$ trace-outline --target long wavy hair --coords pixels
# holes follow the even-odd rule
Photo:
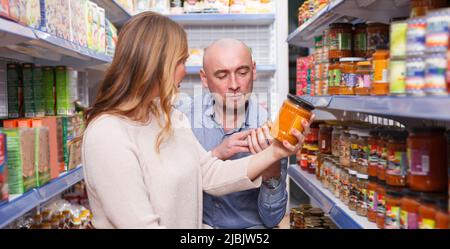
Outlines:
[[[161,145],[172,133],[172,125],[170,117],[173,99],[178,90],[175,80],[175,71],[177,66],[188,58],[188,47],[186,34],[182,27],[167,17],[153,12],[145,12],[131,18],[123,27],[120,32],[114,58],[100,86],[93,106],[85,112],[86,126],[102,114],[110,114],[125,117],[131,120],[145,123],[156,119],[161,128],[156,140],[155,149],[159,154]],[[154,97],[156,89],[159,96]]]

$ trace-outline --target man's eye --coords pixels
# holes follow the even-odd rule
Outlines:
[[[222,79],[226,78],[226,75],[225,74],[221,74],[216,76],[218,79]]]
[[[238,72],[238,73],[240,76],[244,76],[248,74],[248,71],[240,71],[242,72]]]

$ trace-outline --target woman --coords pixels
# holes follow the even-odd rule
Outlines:
[[[172,108],[172,101],[185,74],[185,62],[188,57],[188,48],[186,34],[180,26],[166,17],[152,12],[145,12],[134,17],[121,29],[114,59],[101,85],[94,106],[86,112],[87,128],[84,134],[82,147],[84,171],[90,205],[94,214],[93,224],[97,228],[202,228],[202,191],[218,195],[259,187],[261,180],[259,175],[274,162],[298,151],[304,139],[303,135],[297,131],[292,132],[301,141],[295,147],[287,143],[275,143],[260,153],[253,156],[234,161],[221,161],[202,148],[191,131],[189,122],[185,116]],[[305,122],[306,130],[310,129],[309,124]]]

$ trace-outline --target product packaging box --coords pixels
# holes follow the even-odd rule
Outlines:
[[[37,117],[41,117],[45,116],[45,109],[44,92],[44,88],[42,78],[43,77],[42,72],[42,67],[38,65],[34,65],[32,81],[34,97],[32,98],[34,99],[35,115]]]
[[[51,180],[50,161],[50,149],[49,132],[49,128],[44,126],[42,120],[34,119],[36,120],[32,120],[32,126],[35,130],[35,160],[36,182],[37,186],[42,186],[46,183]]]
[[[60,147],[62,150],[62,142],[59,141],[59,139],[62,139],[62,129],[58,132],[58,127],[59,119],[55,116],[45,117],[40,119],[43,126],[48,128],[49,134],[49,144],[50,150],[49,148],[50,168],[50,173],[51,179],[57,178],[60,175],[61,163],[64,164],[64,160],[60,158],[60,154],[63,159],[63,152],[60,153]]]
[[[55,91],[55,83],[54,68],[52,67],[43,67],[42,70],[42,81],[43,93],[42,91],[45,113],[46,115],[51,116],[56,115],[56,111],[55,110],[56,106]]]
[[[55,36],[58,36],[58,31],[59,11],[63,11],[61,6],[60,8],[59,3],[64,1],[52,0],[40,0],[41,12],[41,30]]]
[[[35,117],[36,113],[34,103],[33,75],[34,65],[29,63],[26,63],[22,65],[22,71],[23,93],[23,108],[25,117],[30,118]]]
[[[20,65],[12,63],[13,64],[7,64],[7,84],[8,106],[8,118],[17,118],[21,116],[22,107],[21,94],[21,72]]]
[[[88,5],[87,0],[70,0],[71,22],[71,40],[75,43],[83,47],[87,47],[87,23],[86,14]]]
[[[8,201],[9,194],[8,183],[8,175],[7,154],[7,141],[6,134],[0,132],[0,204],[1,204]]]
[[[108,20],[106,20],[107,44],[106,54],[112,56],[114,56],[115,51],[118,38],[117,31],[116,27]]]
[[[99,7],[98,9],[99,21],[98,28],[99,26],[98,44],[98,52],[103,53],[103,54],[106,53],[106,20],[105,9]]]
[[[25,3],[26,14],[26,18],[27,26],[28,26],[35,29],[39,29],[41,25],[41,17],[40,0],[26,0]]]
[[[86,26],[87,32],[87,44],[89,49],[95,50],[95,32],[96,28],[95,21],[96,23],[95,17],[96,19],[97,6],[96,4],[90,1],[87,2],[86,20],[87,28]]]

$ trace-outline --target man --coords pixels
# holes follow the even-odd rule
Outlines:
[[[260,152],[269,146],[271,142],[269,130],[264,124],[268,119],[267,111],[257,104],[255,100],[250,97],[253,89],[253,82],[256,78],[256,67],[249,48],[240,41],[232,39],[222,39],[215,42],[205,49],[202,68],[200,75],[203,86],[209,89],[209,93],[203,96],[195,96],[193,102],[179,107],[190,119],[193,131],[195,135],[204,148],[223,160],[236,159]],[[263,183],[259,189],[250,190],[217,197],[204,193],[203,208],[203,222],[214,228],[231,228],[235,229],[250,228],[271,228],[279,224],[285,214],[287,202],[286,179],[287,159],[273,165],[263,173]]]

